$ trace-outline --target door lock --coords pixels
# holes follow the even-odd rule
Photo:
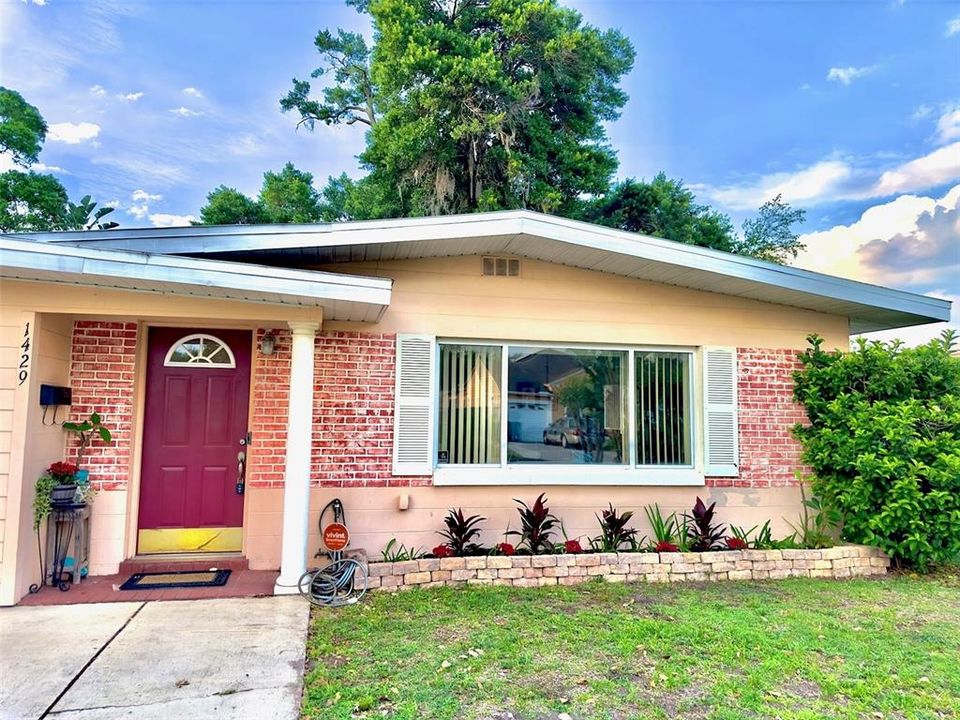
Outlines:
[[[237,455],[238,469],[237,481],[235,487],[235,491],[237,495],[243,495],[245,492],[245,479],[246,453],[242,449]]]

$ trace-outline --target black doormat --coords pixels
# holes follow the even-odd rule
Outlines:
[[[120,586],[120,590],[140,590],[174,588],[215,587],[225,586],[231,573],[231,569],[221,570],[137,573],[133,575]]]

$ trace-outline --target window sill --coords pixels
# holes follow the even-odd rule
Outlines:
[[[434,470],[433,481],[434,486],[483,486],[562,485],[593,486],[705,486],[704,476],[701,471],[688,468],[676,469],[668,468],[660,469],[625,467],[549,466],[532,467],[520,465],[503,468],[479,467],[438,467]]]

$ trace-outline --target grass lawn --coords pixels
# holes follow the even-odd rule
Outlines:
[[[543,720],[565,713],[575,720],[594,718],[780,718],[784,720],[832,718],[960,718],[960,576],[902,577],[873,580],[835,581],[802,579],[678,586],[591,584],[570,588],[525,589],[477,587],[368,595],[361,605],[337,610],[316,610],[312,619],[303,716],[307,718],[427,718]]]

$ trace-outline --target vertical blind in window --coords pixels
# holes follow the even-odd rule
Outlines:
[[[638,465],[686,465],[691,463],[690,433],[687,426],[689,422],[689,355],[680,353],[637,352],[636,357],[637,449]]]
[[[440,388],[438,458],[440,463],[461,464],[499,464],[501,455],[500,447],[501,433],[501,348],[497,346],[445,345],[440,346]]]

